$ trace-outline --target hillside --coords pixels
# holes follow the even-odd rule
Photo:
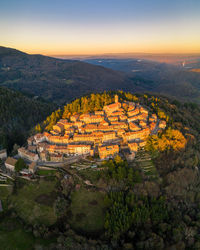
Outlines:
[[[40,96],[47,100],[62,104],[81,96],[89,93],[107,90],[120,90],[135,92],[147,92],[158,93],[177,98],[183,101],[187,101],[200,102],[200,75],[195,72],[191,72],[191,68],[198,68],[198,63],[187,63],[185,67],[172,65],[164,63],[156,62],[140,59],[90,59],[83,61],[58,59],[40,55],[30,55],[10,48],[0,47],[0,86],[4,86],[13,89],[36,96]]]
[[[124,100],[133,101],[142,105],[157,114],[158,118],[167,120],[167,128],[157,136],[155,135],[150,136],[147,147],[138,151],[134,160],[128,163],[117,156],[113,159],[105,161],[101,166],[104,170],[98,171],[87,169],[79,170],[81,167],[81,163],[70,173],[75,173],[79,176],[88,180],[95,185],[90,189],[94,191],[96,186],[96,196],[99,189],[103,189],[105,193],[104,204],[106,208],[103,238],[107,241],[99,243],[99,233],[96,239],[96,246],[111,242],[110,249],[198,249],[200,243],[198,238],[199,226],[199,185],[200,181],[199,174],[200,153],[199,140],[199,134],[200,110],[197,105],[188,103],[182,104],[177,101],[173,101],[162,96],[142,95],[133,95],[129,93],[118,92],[120,100]],[[90,212],[96,206],[96,212],[102,217],[99,211],[103,205],[97,195],[93,202],[86,200],[90,195],[84,188],[84,184],[80,182],[81,186],[80,190],[72,191],[72,199],[66,198],[70,202],[69,209],[70,219],[66,219],[69,223],[72,229],[78,234],[84,235],[90,225],[90,219],[97,228],[98,220],[93,218]],[[112,103],[115,93],[103,94],[86,96],[76,100],[64,107],[61,117],[69,117],[68,115],[76,112],[93,111],[98,108],[99,111],[102,107],[105,100]],[[74,236],[70,247],[81,246],[76,241]],[[181,141],[183,137],[186,144],[183,149]],[[65,244],[64,238],[61,244]]]
[[[1,87],[0,88],[0,147],[5,147],[10,150],[11,150],[14,143],[16,143],[20,145],[23,144],[25,139],[29,133],[30,129],[36,124],[44,119],[56,106],[48,103],[47,103],[25,96],[18,92]]]
[[[63,103],[85,94],[93,92],[108,90],[115,90],[119,89],[128,90],[139,90],[144,88],[142,86],[146,81],[131,79],[121,72],[117,72],[100,66],[97,66],[83,62],[72,60],[63,60],[40,55],[30,55],[16,50],[3,47],[0,47],[0,85],[37,96],[40,96],[47,100],[54,101],[58,103]]]
[[[200,179],[199,173],[200,155],[199,135],[200,109],[197,104],[187,103],[183,104],[177,101],[173,101],[163,96],[153,95],[133,94],[120,91],[88,95],[75,100],[54,112],[41,123],[41,129],[51,130],[53,125],[60,119],[69,119],[73,114],[100,111],[105,104],[113,103],[116,93],[121,102],[140,104],[152,114],[156,114],[158,118],[166,121],[166,128],[158,133],[152,133],[148,138],[146,146],[140,148],[135,154],[135,158],[127,162],[121,154],[117,155],[112,158],[101,161],[95,156],[84,157],[76,163],[47,169],[38,168],[33,181],[16,178],[14,184],[10,181],[13,191],[11,193],[11,187],[0,187],[0,193],[4,210],[1,217],[0,242],[3,246],[13,246],[10,238],[14,239],[15,249],[21,249],[22,243],[29,248],[60,249],[153,249],[157,250],[166,249],[199,249],[200,211],[199,205]],[[14,233],[20,229],[19,234]],[[9,230],[10,235],[5,236]],[[41,142],[40,147],[45,144]],[[11,220],[15,222],[13,226]]]

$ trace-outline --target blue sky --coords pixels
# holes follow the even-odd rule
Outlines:
[[[31,53],[58,54],[84,54],[119,52],[200,52],[200,34],[199,30],[200,22],[200,0],[159,0],[103,0],[99,1],[85,0],[77,0],[71,1],[65,0],[30,0],[5,0],[0,2],[0,23],[1,45],[10,47],[14,47]]]

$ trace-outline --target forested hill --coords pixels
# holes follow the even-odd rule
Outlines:
[[[99,188],[106,187],[106,192],[103,211],[104,228],[98,233],[97,244],[103,245],[106,241],[108,245],[107,249],[153,249],[157,250],[164,249],[199,249],[200,243],[199,233],[200,231],[200,177],[199,173],[200,159],[200,130],[199,126],[200,120],[200,109],[197,104],[187,103],[182,103],[160,96],[145,95],[141,94],[135,95],[121,91],[117,92],[120,101],[124,100],[133,101],[142,105],[148,108],[149,112],[156,113],[159,119],[166,120],[167,124],[166,129],[156,135],[150,136],[145,147],[137,152],[134,160],[128,163],[119,156],[104,162],[100,171],[96,171],[97,177],[94,172],[80,171],[76,174],[84,176]],[[96,110],[100,110],[105,105],[113,102],[115,93],[111,92],[105,92],[100,94],[93,94],[77,99],[51,114],[41,125],[40,129],[51,130],[56,121],[62,118],[68,119],[71,114],[78,113],[92,112]],[[87,230],[85,223],[81,224],[79,214],[75,212],[73,207],[71,216],[63,216],[62,224],[66,225],[68,218],[76,218],[71,225],[76,234],[82,232],[82,236]],[[90,217],[92,207],[90,202],[88,211],[85,209],[86,203],[85,199],[82,206],[78,204],[80,210],[83,215],[82,220],[89,221],[95,219]],[[69,235],[69,231],[64,234],[60,243],[64,245],[68,237],[72,237],[73,248],[78,249],[79,243],[77,241],[78,237]],[[70,198],[65,200],[65,204],[71,204],[71,198],[74,195],[69,195]],[[100,208],[100,203],[96,202],[95,212]],[[77,228],[73,225],[77,222]],[[100,243],[100,237],[104,242]],[[88,245],[87,249],[91,249]]]
[[[5,239],[4,229],[7,232],[19,230],[12,221],[20,221],[21,229],[33,236],[33,241],[27,249],[84,249],[134,249],[138,250],[145,249],[159,250],[176,249],[200,249],[200,177],[199,173],[200,159],[200,109],[197,104],[187,103],[181,103],[162,96],[146,94],[133,94],[126,92],[120,91],[116,92],[105,92],[97,94],[92,94],[78,98],[55,111],[36,127],[37,132],[44,130],[51,130],[53,125],[60,119],[69,119],[72,114],[92,112],[96,110],[101,110],[103,106],[114,102],[114,97],[117,93],[120,101],[129,101],[138,103],[147,108],[150,114],[156,114],[159,119],[166,121],[167,127],[156,134],[149,136],[146,146],[138,150],[133,161],[127,162],[122,156],[118,155],[111,159],[103,161],[98,172],[96,168],[84,168],[91,161],[92,166],[97,159],[88,157],[83,170],[77,168],[67,169],[67,174],[59,169],[54,171],[45,170],[37,172],[37,180],[32,182],[26,181],[18,177],[14,188],[15,192],[1,193],[1,199],[8,204],[8,210],[3,213],[2,217],[11,219],[11,224],[7,223],[2,224],[0,232],[0,245],[3,240],[6,247],[10,242]],[[40,105],[41,112],[37,111],[38,102],[25,97],[20,94],[5,89],[1,89],[4,100],[0,111],[5,113],[3,117],[8,117],[2,124],[9,128],[16,121],[25,127],[29,117],[33,118],[42,116],[44,107],[47,113],[46,104]],[[46,239],[51,242],[51,247],[46,246],[40,238]],[[25,236],[20,234],[17,238],[21,245]],[[86,186],[86,180],[92,183],[92,187]],[[14,135],[19,135],[17,131]],[[76,166],[81,166],[82,162]]]
[[[14,143],[21,144],[24,142],[31,128],[37,123],[41,121],[48,115],[52,112],[55,107],[53,104],[46,103],[23,95],[21,93],[10,90],[0,86],[0,147],[5,147],[9,150],[11,150]]]
[[[72,60],[63,60],[40,55],[30,55],[16,50],[3,47],[0,47],[0,85],[37,96],[40,96],[48,100],[54,101],[58,103],[62,103],[73,99],[88,93],[107,90],[115,90],[120,89],[134,91],[144,90],[143,86],[149,82],[127,77],[125,73],[120,72],[83,62]]]

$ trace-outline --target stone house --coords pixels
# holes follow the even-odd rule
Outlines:
[[[17,161],[17,160],[12,157],[8,157],[5,162],[5,165],[7,169],[14,172],[15,170],[15,165]]]
[[[98,147],[98,150],[100,159],[104,159],[112,157],[117,154],[119,153],[119,146],[117,145],[110,145],[108,146],[102,146]]]
[[[38,154],[34,153],[33,153],[29,151],[23,147],[22,147],[18,149],[18,153],[20,157],[27,159],[31,161],[37,161],[39,158]]]

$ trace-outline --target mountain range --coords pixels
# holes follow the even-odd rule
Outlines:
[[[97,66],[87,63],[74,60],[63,60],[40,55],[30,55],[10,48],[0,47],[0,85],[37,96],[40,96],[47,100],[54,101],[58,103],[63,103],[85,94],[98,91],[122,89],[131,90],[135,91],[135,87],[138,83],[138,80],[134,81],[128,77],[127,77],[125,73],[112,70],[101,66]],[[140,90],[139,86],[136,90]]]
[[[0,47],[0,86],[2,86],[16,90],[32,96],[39,96],[46,100],[55,102],[59,105],[70,101],[80,96],[94,92],[101,92],[105,90],[121,90],[133,92],[146,92],[159,93],[185,101],[200,103],[200,75],[198,71],[190,70],[199,67],[199,61],[191,63],[192,67],[186,67],[152,61],[144,59],[121,59],[111,58],[107,59],[97,58],[88,59],[84,61],[60,59],[41,55],[32,55],[13,49],[4,47]]]
[[[85,60],[86,62],[91,63],[95,65],[99,65],[115,70],[126,73],[127,76],[132,79],[138,79],[149,82],[148,86],[142,84],[142,86],[146,91],[150,91],[155,92],[179,99],[183,101],[195,102],[200,103],[200,74],[198,70],[200,67],[200,59],[195,61],[187,61],[187,63],[178,65],[163,63],[156,61],[151,61],[144,59],[121,59],[111,58],[107,59],[95,58]]]

